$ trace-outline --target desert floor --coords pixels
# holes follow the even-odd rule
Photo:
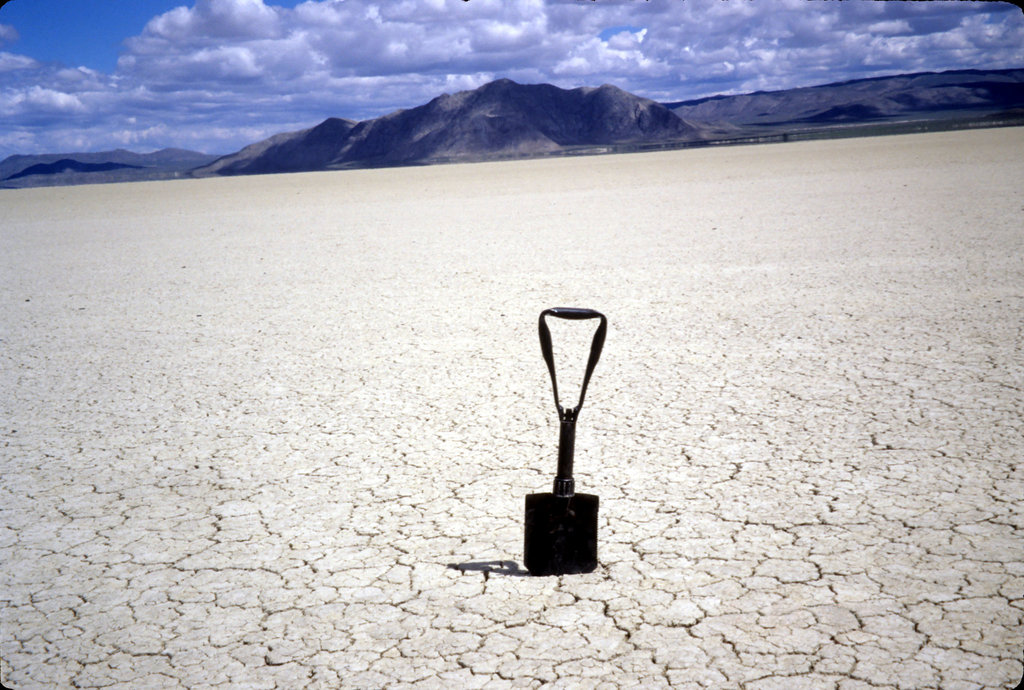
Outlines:
[[[1024,128],[626,155],[0,192],[0,531],[3,683],[12,688],[534,687],[827,688],[1012,688],[1022,677],[1024,626]],[[537,336],[538,313],[551,306],[595,307],[609,318],[609,335],[580,416],[576,450],[577,490],[601,496],[599,568],[591,574],[532,578],[522,566],[524,495],[551,490],[558,437],[557,415]],[[571,404],[594,322],[552,322],[564,403]]]

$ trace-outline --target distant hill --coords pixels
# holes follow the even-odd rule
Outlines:
[[[147,154],[136,153],[121,149],[99,152],[27,155],[13,155],[0,162],[0,187],[24,187],[165,179],[186,175],[191,170],[215,160],[216,156],[180,149],[169,148]]]
[[[971,118],[981,121],[1003,114],[1020,120],[1021,113],[1013,111],[1024,108],[1024,69],[1005,70],[970,70],[902,75],[856,80],[803,88],[729,96],[719,96],[664,104],[680,117],[703,122],[730,123],[737,134],[792,133],[838,127],[845,128],[903,121],[936,122]]]
[[[436,162],[551,153],[569,148],[657,141],[692,141],[700,138],[701,131],[653,101],[630,94],[613,86],[564,90],[551,85],[522,85],[503,78],[474,90],[440,96],[423,105],[359,123],[331,118],[311,129],[280,135],[246,148],[198,170],[196,174],[240,174],[419,164]]]

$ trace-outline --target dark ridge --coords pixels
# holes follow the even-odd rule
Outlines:
[[[30,166],[17,173],[4,178],[5,181],[35,175],[51,175],[69,172],[85,173],[102,172],[123,169],[138,169],[142,166],[132,165],[107,161],[100,163],[85,163],[72,159],[64,158],[52,163],[41,163]]]

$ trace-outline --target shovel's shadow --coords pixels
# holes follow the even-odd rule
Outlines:
[[[522,577],[529,576],[529,572],[521,568],[517,562],[506,560],[494,560],[490,561],[456,563],[448,563],[447,568],[464,572],[482,572],[486,578],[493,574],[517,577]]]

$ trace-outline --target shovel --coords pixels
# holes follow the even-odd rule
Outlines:
[[[528,494],[525,499],[524,563],[531,575],[557,575],[592,572],[597,567],[597,535],[598,495],[575,493],[573,475],[575,425],[582,406],[590,378],[599,359],[606,335],[607,323],[605,316],[594,310],[578,308],[552,308],[541,312],[539,319],[539,333],[542,353],[550,374],[560,422],[558,465],[552,493]],[[574,408],[565,408],[560,404],[552,350],[551,333],[545,321],[546,316],[575,320],[598,318],[600,323],[594,335],[578,403]]]

